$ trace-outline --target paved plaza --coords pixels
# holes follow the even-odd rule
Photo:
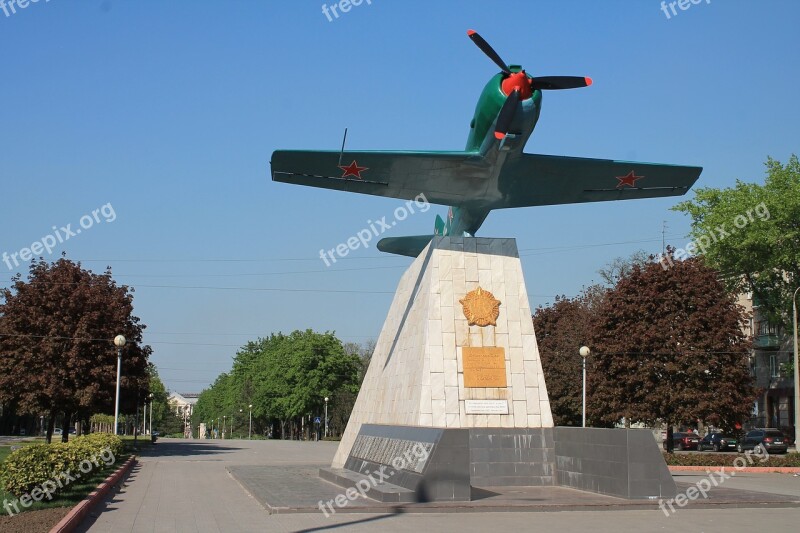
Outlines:
[[[275,531],[472,531],[540,529],[551,527],[600,531],[665,531],[678,527],[689,527],[694,531],[742,531],[767,527],[778,530],[794,530],[800,518],[800,477],[783,474],[739,474],[717,489],[717,502],[724,495],[746,490],[750,492],[740,505],[680,509],[670,518],[656,508],[643,509],[624,504],[624,500],[561,489],[556,499],[565,505],[549,506],[554,497],[542,491],[515,490],[508,501],[516,501],[526,511],[515,511],[512,504],[483,508],[491,498],[483,500],[470,509],[442,506],[425,509],[381,507],[370,501],[353,501],[353,508],[327,517],[312,505],[321,497],[333,498],[343,490],[317,479],[315,473],[319,467],[329,465],[338,444],[333,442],[181,440],[163,439],[139,460],[121,492],[109,498],[78,530],[94,532],[252,532]],[[706,477],[693,473],[675,473],[680,490]],[[269,511],[269,504],[299,505],[302,509]],[[357,506],[375,507],[353,512]]]

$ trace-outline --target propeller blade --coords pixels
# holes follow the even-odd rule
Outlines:
[[[501,140],[506,136],[513,120],[515,114],[517,110],[517,106],[519,102],[520,95],[518,90],[514,90],[507,98],[502,107],[497,119],[495,133],[496,139]]]
[[[499,66],[503,73],[510,74],[511,72],[507,65],[487,42],[476,32],[470,29],[466,32],[470,38],[495,64]]]
[[[532,89],[547,90],[554,90],[579,88],[589,86],[592,84],[592,79],[588,77],[568,76],[545,76],[543,77],[535,77],[531,79],[531,85]]]

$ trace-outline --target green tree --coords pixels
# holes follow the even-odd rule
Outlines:
[[[699,419],[730,430],[748,417],[755,397],[748,359],[750,344],[742,330],[745,316],[718,278],[718,273],[696,258],[683,261],[674,260],[671,268],[665,270],[660,263],[652,262],[644,266],[636,266],[611,289],[601,303],[589,334],[589,345],[594,353],[590,358],[588,415],[595,425],[612,425],[624,418],[632,422],[679,424],[693,424]]]
[[[688,214],[692,220],[691,235],[698,251],[708,264],[725,275],[725,282],[729,290],[735,292],[752,292],[772,322],[788,327],[791,323],[791,295],[800,284],[800,162],[794,154],[785,166],[770,157],[766,163],[766,178],[763,185],[738,181],[735,187],[726,189],[706,188],[695,190],[695,199],[678,204],[674,210]]]
[[[230,374],[221,374],[212,386],[202,392],[193,412],[193,425],[224,417],[235,418],[237,426],[244,423],[243,417],[252,404],[254,431],[259,434],[275,425],[275,433],[297,435],[301,426],[308,430],[310,417],[322,416],[324,409],[324,398],[329,397],[329,411],[347,402],[349,397],[357,392],[362,359],[360,354],[347,353],[339,339],[332,333],[318,333],[308,330],[285,334],[279,333],[250,342],[237,351]]]

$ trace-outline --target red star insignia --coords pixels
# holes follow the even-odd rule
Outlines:
[[[369,169],[366,167],[359,167],[356,161],[354,159],[349,166],[337,166],[344,171],[343,175],[340,177],[345,178],[349,176],[353,176],[358,179],[362,179],[361,172]]]
[[[621,188],[625,186],[636,187],[636,181],[640,179],[644,178],[644,176],[636,176],[633,170],[625,176],[615,178],[619,180],[619,182],[615,188]]]

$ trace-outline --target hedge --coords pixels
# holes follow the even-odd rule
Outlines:
[[[12,452],[0,465],[0,482],[6,491],[18,497],[28,493],[48,481],[54,482],[58,485],[65,484],[67,471],[73,475],[79,472],[83,463],[85,473],[87,460],[91,466],[90,471],[102,470],[111,467],[106,462],[118,462],[123,452],[123,443],[119,437],[111,434],[98,433],[72,438],[68,443],[36,444],[20,448]]]
[[[743,457],[743,454],[700,453],[674,454],[662,453],[668,466],[684,466],[735,467],[734,462],[738,457]],[[770,454],[768,459],[764,461],[757,455],[752,455],[752,463],[747,460],[747,467],[800,467],[800,453],[790,453],[785,455]],[[741,466],[741,460],[737,463]]]

